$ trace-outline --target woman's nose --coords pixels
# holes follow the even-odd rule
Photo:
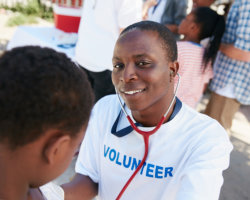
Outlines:
[[[125,66],[124,69],[122,76],[122,79],[125,81],[123,82],[128,82],[132,81],[137,80],[138,76],[137,77],[135,66],[133,64],[129,64]]]

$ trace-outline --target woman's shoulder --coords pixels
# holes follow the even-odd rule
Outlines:
[[[120,108],[119,102],[117,96],[113,94],[114,95],[109,95],[105,96],[95,103],[94,108],[93,107],[94,112],[103,113],[114,113],[119,112]]]

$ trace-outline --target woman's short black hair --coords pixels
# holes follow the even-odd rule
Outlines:
[[[24,145],[33,141],[40,137],[47,129],[56,129],[60,130],[64,133],[74,137],[88,121],[90,112],[93,104],[93,97],[92,90],[87,78],[86,74],[63,53],[59,53],[51,49],[32,46],[26,46],[13,49],[4,53],[0,58],[0,142],[6,141],[13,148]]]
[[[129,26],[122,31],[120,36],[132,30],[137,29],[143,31],[154,31],[158,33],[159,37],[162,42],[162,46],[165,51],[168,58],[172,62],[177,60],[177,46],[175,38],[172,32],[165,26],[159,23],[151,21],[140,21],[142,22],[135,23]]]

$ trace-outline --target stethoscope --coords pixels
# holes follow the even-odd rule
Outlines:
[[[162,117],[158,124],[157,125],[153,130],[149,131],[143,131],[138,128],[132,120],[131,118],[126,111],[124,105],[123,105],[120,97],[116,89],[116,94],[117,96],[122,110],[129,122],[132,127],[135,131],[143,136],[145,146],[145,150],[143,158],[139,165],[124,186],[117,197],[116,200],[119,200],[127,188],[128,186],[139,171],[145,162],[148,154],[148,152],[149,136],[153,134],[159,129],[166,119],[169,112],[174,103],[178,89],[180,81],[180,76],[177,72],[178,80],[174,94],[170,104],[166,112]]]

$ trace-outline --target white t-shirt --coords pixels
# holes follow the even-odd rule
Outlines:
[[[229,167],[229,159],[232,146],[225,130],[214,120],[207,116],[197,112],[183,103],[182,107],[176,116],[170,121],[166,123],[154,134],[149,137],[149,153],[145,164],[130,184],[122,197],[123,200],[139,200],[144,199],[151,200],[213,200],[218,199],[223,180],[222,171]],[[100,199],[110,200],[115,199],[123,187],[134,171],[144,154],[144,144],[143,137],[134,131],[129,134],[122,137],[118,137],[111,133],[112,126],[121,110],[116,95],[111,95],[103,98],[96,104],[92,112],[85,138],[81,146],[80,151],[76,165],[76,172],[88,176],[95,182],[99,183],[99,188],[98,195]],[[120,130],[130,125],[123,113],[118,122],[117,130]],[[142,130],[146,130],[153,129],[143,127]],[[131,112],[126,108],[129,114]]]
[[[114,46],[117,39],[119,35],[121,27],[122,29],[133,23],[140,21],[142,17],[142,0],[84,0],[83,11],[80,24],[78,35],[78,41],[76,47],[75,57],[77,62],[82,66],[89,70],[89,71],[98,72],[106,70],[112,70],[112,58]]]

